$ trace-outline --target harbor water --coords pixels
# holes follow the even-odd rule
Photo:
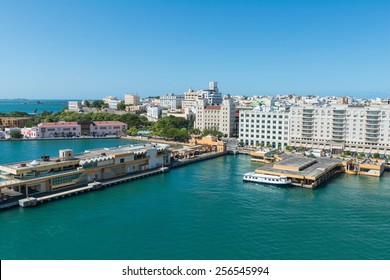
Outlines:
[[[339,174],[316,190],[271,187],[242,181],[243,174],[253,170],[261,164],[251,162],[248,155],[229,155],[171,170],[166,173],[115,186],[110,188],[48,203],[32,208],[13,208],[0,212],[0,259],[274,259],[278,260],[337,259],[390,259],[390,176],[387,171],[379,178]],[[5,141],[0,143],[1,156],[0,164],[38,158],[43,154],[57,155],[58,149],[72,148],[77,152],[92,148],[124,145],[130,142],[118,139],[106,140]]]
[[[46,100],[48,99],[43,100],[23,99],[0,99],[0,113],[7,113],[16,111],[30,113],[36,112],[38,114],[44,111],[54,112],[54,113],[59,111],[68,106],[68,100]]]

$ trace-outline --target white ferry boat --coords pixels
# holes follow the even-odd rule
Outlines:
[[[286,186],[290,184],[292,182],[287,177],[281,176],[275,176],[271,175],[261,174],[255,172],[252,172],[244,174],[243,180],[246,181],[254,182],[259,183],[277,185],[282,186]]]

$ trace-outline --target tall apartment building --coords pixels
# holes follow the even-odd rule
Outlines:
[[[288,146],[289,142],[289,112],[287,111],[277,110],[272,107],[264,106],[258,106],[251,110],[239,110],[239,139],[244,142],[245,145],[254,146],[259,146],[261,145],[266,147],[281,148]]]
[[[225,97],[219,105],[209,105],[209,104],[207,99],[201,99],[197,100],[197,104],[196,109],[197,112],[195,122],[195,128],[202,130],[209,129],[214,129],[221,132],[228,137],[232,136],[234,127],[235,115],[235,108],[233,100],[229,97]]]
[[[161,108],[165,108],[171,110],[175,110],[180,109],[182,108],[182,104],[184,99],[184,95],[176,95],[172,93],[168,93],[160,97],[160,106]]]
[[[141,97],[137,94],[126,94],[124,95],[125,105],[131,105],[135,106],[137,105],[141,105],[140,98]]]
[[[355,152],[363,152],[368,153],[377,152],[381,154],[390,154],[390,106],[371,106],[371,107],[347,105],[331,105],[333,106],[322,107],[308,106],[292,107],[290,111],[290,145],[295,146],[300,146],[324,149],[329,149],[336,153],[345,150],[349,150]]]

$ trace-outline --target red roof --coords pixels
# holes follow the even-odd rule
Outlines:
[[[78,126],[77,122],[49,122],[47,123],[41,123],[37,125],[40,127],[71,127]]]
[[[215,106],[212,105],[208,105],[210,106],[205,106],[205,109],[209,109],[218,110],[222,107],[221,106],[213,105]]]
[[[125,123],[118,121],[92,121],[93,125],[98,126],[119,126],[126,125]]]

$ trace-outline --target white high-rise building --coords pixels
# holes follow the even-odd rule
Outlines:
[[[221,132],[228,137],[232,136],[234,128],[235,114],[235,108],[233,100],[229,97],[225,97],[222,102],[218,105],[209,105],[208,101],[206,98],[197,100],[195,124],[195,128],[202,130],[209,129],[214,129]]]
[[[245,145],[252,146],[260,146],[278,148],[283,148],[289,145],[289,112],[284,110],[277,110],[272,107],[266,106],[258,106],[251,110],[239,110],[239,138]]]

